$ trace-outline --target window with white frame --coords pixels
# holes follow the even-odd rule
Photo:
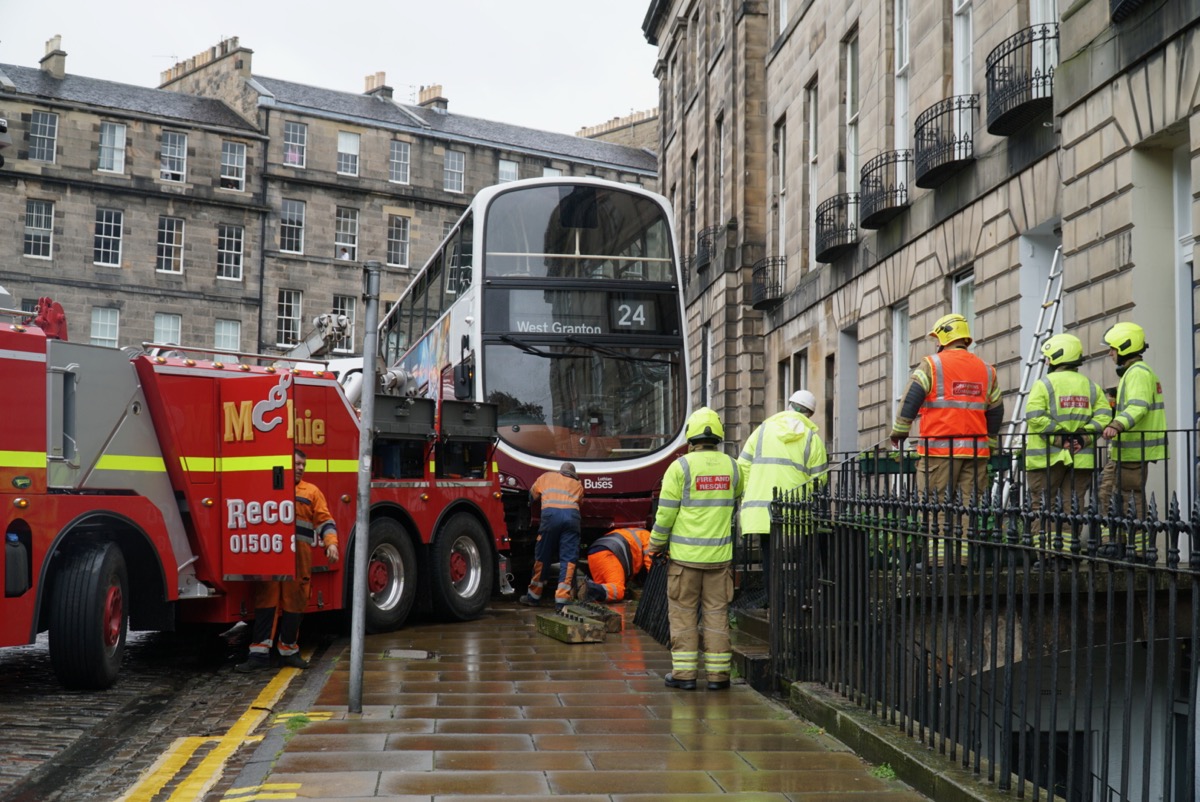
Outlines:
[[[700,381],[700,402],[701,406],[711,407],[713,404],[710,384],[714,381],[714,372],[712,338],[712,325],[708,322],[701,324],[700,365],[701,372]]]
[[[241,281],[243,277],[243,257],[244,227],[236,225],[218,224],[217,275],[218,279]]]
[[[388,266],[409,267],[410,219],[402,215],[390,215],[388,221],[387,247],[386,258]]]
[[[857,191],[859,176],[859,38],[856,30],[845,43],[845,74],[846,84],[845,97],[846,143],[845,172],[846,192],[853,193]]]
[[[464,191],[465,157],[465,153],[451,150],[447,150],[444,159],[444,189],[449,192],[460,193]]]
[[[32,111],[29,134],[29,159],[53,163],[55,159],[58,119],[58,114],[42,111]]]
[[[891,311],[892,397],[893,416],[897,414],[909,383],[910,367],[910,327],[909,307],[907,301],[892,305]]]
[[[156,270],[160,272],[173,273],[177,274],[182,273],[182,262],[185,224],[184,219],[166,216],[160,216],[158,222],[157,239]]]
[[[562,169],[558,168],[546,166],[544,167],[542,173],[543,177],[559,177],[563,175]]]
[[[498,183],[509,182],[518,180],[519,176],[519,171],[518,162],[506,159],[499,159]]]
[[[449,236],[453,229],[455,224],[453,220],[448,221],[444,221],[442,227],[442,234],[441,238],[443,241]]]
[[[96,210],[94,233],[93,263],[98,265],[113,266],[120,266],[121,260],[123,217],[123,212],[119,210],[100,208]]]
[[[410,168],[411,148],[410,143],[396,140],[392,140],[390,144],[389,171],[389,181],[397,183],[408,184],[410,180]]]
[[[223,141],[222,148],[220,183],[220,188],[241,191],[245,190],[246,166],[246,144],[229,141]]]
[[[306,162],[307,125],[296,122],[285,122],[283,129],[283,161],[285,165],[304,169]]]
[[[819,143],[818,104],[819,94],[815,79],[806,89],[807,134],[808,145],[807,160],[807,207],[804,211],[808,230],[808,241],[809,269],[817,269],[819,265],[816,260],[816,216],[818,185],[818,151]]]
[[[52,254],[52,243],[54,206],[53,202],[41,200],[27,199],[24,230],[24,255],[35,258],[50,259]]]
[[[778,34],[783,34],[786,30],[789,19],[789,5],[788,0],[778,0]]]
[[[289,199],[283,199],[281,205],[280,230],[280,251],[294,253],[304,253],[304,238],[306,205],[304,201]]]
[[[713,191],[717,214],[716,219],[717,224],[724,225],[727,219],[725,202],[724,179],[726,166],[725,145],[725,124],[722,116],[716,120],[714,136],[714,150],[713,159],[714,171]]]
[[[910,66],[909,39],[909,0],[894,0],[893,9],[894,46],[895,56],[894,61],[895,67],[893,87],[894,115],[894,146],[896,150],[905,150],[909,141],[909,70]]]
[[[118,347],[119,323],[119,309],[103,307],[93,307],[91,315],[90,344],[114,348]]]
[[[160,158],[160,178],[165,181],[182,182],[186,179],[187,141],[187,134],[182,132],[164,130],[162,136]]]
[[[39,304],[38,300],[34,299],[21,299],[20,304],[20,309],[23,313],[36,315]]]
[[[241,322],[237,320],[223,319],[216,319],[214,333],[214,348],[229,351],[241,351]]]
[[[335,215],[335,257],[344,259],[357,260],[358,220],[359,213],[357,209],[345,207],[337,207]]]
[[[360,135],[355,133],[338,131],[337,173],[342,175],[357,176],[359,172],[359,161]]]
[[[787,141],[787,133],[786,118],[781,118],[774,126],[773,146],[774,170],[777,201],[776,205],[775,256],[784,255],[786,243],[787,189],[786,155]]]
[[[975,316],[974,283],[974,275],[973,270],[967,270],[955,276],[953,280],[952,305],[951,311],[961,315],[967,320],[969,328],[974,332]]]
[[[97,170],[105,172],[124,173],[125,165],[126,130],[125,124],[111,122],[101,122],[99,140],[99,154]]]
[[[954,0],[952,44],[953,57],[952,74],[953,93],[957,96],[972,95],[973,77],[973,35],[972,4],[971,0]],[[956,108],[954,119],[955,145],[957,151],[967,147],[965,140],[972,135],[972,110],[961,105]],[[965,154],[955,153],[956,158]]]
[[[788,356],[777,363],[776,377],[777,393],[777,403],[779,409],[786,409],[788,400],[791,394],[792,379],[791,378],[791,365],[792,357]]]
[[[346,353],[355,351],[355,347],[356,297],[348,295],[333,295],[332,312],[336,315],[344,315],[348,320],[348,325],[345,336],[337,340],[333,347],[334,351]]]
[[[154,317],[154,327],[153,342],[161,344],[173,344],[177,345],[181,343],[182,316],[177,314],[163,313],[156,313]]]
[[[277,313],[276,342],[278,346],[290,346],[299,342],[302,310],[302,292],[297,290],[280,289],[277,295]]]

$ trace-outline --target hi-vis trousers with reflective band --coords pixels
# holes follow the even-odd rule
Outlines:
[[[1026,475],[1031,511],[1034,515],[1031,526],[1035,544],[1041,548],[1050,549],[1055,548],[1056,531],[1059,527],[1056,511],[1060,503],[1063,515],[1070,515],[1077,509],[1080,514],[1085,511],[1086,495],[1091,485],[1093,470],[1074,467],[1070,465],[1057,464],[1049,467],[1027,470]],[[1065,522],[1061,525],[1062,539],[1061,549],[1069,551],[1075,547],[1075,537],[1070,524]],[[1044,509],[1054,517],[1049,518],[1048,531],[1042,536],[1043,525],[1040,512]]]
[[[695,679],[699,668],[703,667],[709,683],[729,680],[732,658],[728,616],[728,608],[734,593],[732,567],[728,562],[701,568],[672,562],[668,564],[667,589],[673,677],[680,680]]]
[[[589,584],[589,596],[605,602],[614,602],[623,600],[625,596],[627,577],[624,566],[617,556],[606,549],[598,549],[588,554],[588,570],[591,576]],[[603,594],[603,598],[597,598],[598,592]]]
[[[1116,513],[1118,518],[1129,517],[1131,504],[1137,519],[1145,519],[1146,495],[1145,488],[1148,477],[1149,463],[1144,461],[1134,462],[1118,462],[1109,460],[1102,471],[1099,494],[1100,516],[1109,516],[1115,495],[1117,508]],[[1134,530],[1130,544],[1137,555],[1141,555],[1149,545],[1149,535],[1144,529]],[[1110,543],[1118,539],[1112,532],[1102,535],[1103,542]]]
[[[277,644],[279,653],[285,655],[298,653],[298,633],[303,613],[308,606],[311,578],[311,567],[312,561],[311,546],[304,540],[296,538],[296,578],[292,580],[262,582],[256,583],[254,600],[255,614],[250,651],[255,654],[268,654],[274,642],[273,637],[276,608],[282,605],[282,612],[279,617]]]
[[[960,503],[968,507],[979,506],[988,490],[987,458],[968,459],[922,456],[917,465],[917,489],[919,496],[928,493],[930,500],[938,511],[930,520],[930,537],[925,547],[924,562],[928,565],[942,565],[948,562],[966,565],[968,560],[965,538],[969,536],[969,516],[964,515],[957,522],[945,512],[948,505]],[[947,502],[947,490],[950,494]]]

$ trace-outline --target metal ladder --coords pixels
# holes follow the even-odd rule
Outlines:
[[[1041,353],[1041,347],[1055,329],[1061,304],[1062,284],[1062,245],[1055,250],[1047,280],[1033,339],[1023,365],[1021,382],[1015,401],[1011,417],[1002,434],[1003,438],[1002,445],[1010,449],[1015,447],[1019,438],[1026,433],[1025,407],[1033,386],[1042,378],[1045,366]]]

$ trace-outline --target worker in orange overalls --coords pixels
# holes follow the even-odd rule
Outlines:
[[[545,581],[542,573],[556,561],[561,565],[555,595],[555,609],[560,612],[571,599],[580,543],[580,514],[579,505],[585,493],[573,463],[564,462],[558,471],[548,471],[537,478],[530,491],[532,500],[541,502],[539,532],[535,547],[535,559],[532,576],[526,593],[517,600],[527,606],[540,606]]]
[[[313,484],[302,480],[308,459],[302,450],[294,451],[296,576],[292,580],[258,582],[255,589],[255,615],[248,659],[234,667],[239,673],[248,673],[269,668],[269,654],[273,644],[277,644],[281,665],[305,670],[310,664],[299,655],[298,635],[301,619],[309,600],[312,561],[311,550],[313,544],[323,545],[329,562],[334,565],[339,558],[336,526],[323,493]],[[273,639],[277,607],[283,607],[278,622],[277,639]]]
[[[644,570],[648,572],[651,562],[650,556],[646,554],[651,534],[648,530],[639,528],[618,528],[595,540],[588,550],[587,563],[590,578],[579,575],[576,581],[576,600],[581,601],[617,602],[626,599],[626,584]]]

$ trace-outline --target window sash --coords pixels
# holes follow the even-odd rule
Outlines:
[[[410,219],[401,215],[390,215],[388,224],[387,261],[388,266],[408,267],[409,261]]]
[[[452,192],[463,192],[464,188],[465,158],[465,153],[457,151],[449,150],[445,152],[444,163],[444,190]]]
[[[410,143],[393,140],[390,146],[390,156],[389,169],[391,182],[408,184],[410,180],[410,160],[411,154]]]
[[[332,349],[337,352],[353,352],[355,341],[354,335],[356,318],[356,297],[347,295],[333,295],[332,310],[335,315],[345,315],[349,323],[344,337],[338,339]]]
[[[120,266],[121,262],[123,211],[99,208],[96,212],[94,235],[94,264],[110,266]]]
[[[53,202],[31,199],[27,199],[24,236],[24,255],[35,258],[51,258],[52,252],[53,222],[54,206]]]
[[[58,114],[41,111],[33,111],[31,117],[30,131],[29,138],[30,146],[28,159],[42,161],[53,163],[55,160]]]
[[[559,177],[563,174],[561,168],[551,167],[543,167],[543,177]]]
[[[277,316],[276,339],[277,345],[281,347],[295,345],[299,340],[302,309],[302,291],[281,289],[278,293],[277,300]]]
[[[360,135],[349,132],[338,132],[337,174],[358,176],[359,143]]]
[[[217,279],[223,279],[240,281],[243,277],[243,253],[244,231],[242,226],[220,224],[218,228],[217,273]]]
[[[123,173],[125,168],[126,127],[123,123],[102,122],[100,131],[98,171]]]
[[[164,131],[162,135],[160,162],[160,178],[165,181],[182,182],[186,180],[186,165],[187,135],[181,132]]]
[[[519,180],[519,166],[517,162],[512,160],[499,159],[498,182],[507,182]]]
[[[246,174],[246,145],[242,143],[223,141],[222,150],[220,184],[221,188],[244,191]]]
[[[182,273],[182,263],[185,223],[183,219],[160,215],[158,225],[156,268],[157,272],[176,273]]]
[[[93,307],[91,317],[90,344],[116,348],[119,341],[119,309],[103,307]]]
[[[303,253],[306,205],[303,201],[284,199],[281,205],[280,234],[280,251],[294,253]]]
[[[358,218],[358,210],[345,207],[337,207],[335,222],[335,240],[334,255],[339,258],[342,247],[348,249],[349,260],[357,260]]]
[[[306,150],[307,128],[305,124],[293,122],[285,122],[283,139],[284,143],[283,163],[286,165],[303,169],[306,165]]]
[[[167,344],[181,344],[182,316],[177,314],[163,313],[156,313],[154,317],[154,327],[153,342]]]
[[[214,336],[214,348],[230,351],[239,351],[241,347],[241,322],[236,320],[219,319],[215,320]]]

